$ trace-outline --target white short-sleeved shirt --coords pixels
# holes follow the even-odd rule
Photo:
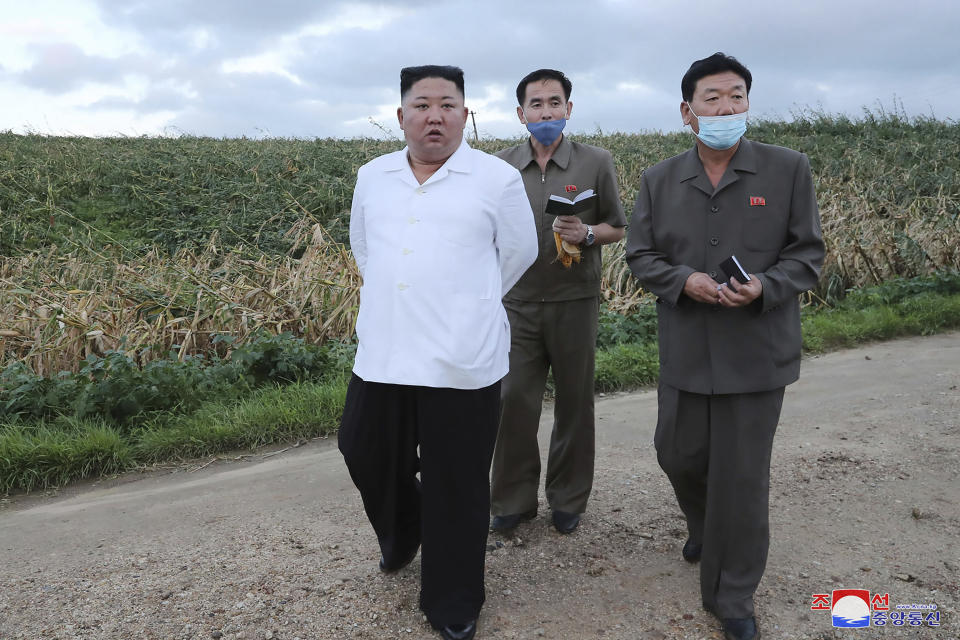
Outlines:
[[[519,172],[504,161],[463,144],[425,183],[419,185],[407,160],[407,148],[375,159],[359,169],[351,212],[350,243],[364,281],[356,330],[359,343],[353,372],[365,381],[474,390],[494,383],[508,373],[509,327],[501,299],[537,257],[538,247],[533,215]]]

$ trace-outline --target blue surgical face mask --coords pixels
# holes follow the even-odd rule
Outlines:
[[[563,118],[555,120],[549,120],[526,124],[527,129],[539,142],[545,146],[549,146],[558,139],[565,126],[566,119]]]
[[[697,116],[688,102],[692,114],[697,117],[699,132],[694,134],[709,147],[716,150],[724,150],[732,148],[746,132],[748,112],[722,116]]]

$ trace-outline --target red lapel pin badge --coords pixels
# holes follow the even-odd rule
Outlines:
[[[751,196],[749,199],[750,206],[766,206],[765,198],[761,196]]]
[[[565,187],[565,191],[569,193],[569,192],[573,192],[577,191],[577,187],[574,185],[566,185]]]

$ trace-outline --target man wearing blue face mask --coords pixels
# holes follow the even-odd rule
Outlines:
[[[547,462],[545,489],[554,528],[564,535],[576,530],[592,488],[594,464],[594,365],[601,273],[601,246],[622,239],[626,220],[620,200],[612,156],[608,151],[569,140],[562,132],[572,110],[570,80],[560,71],[542,68],[527,75],[517,86],[518,117],[532,135],[527,142],[496,154],[520,170],[536,223],[540,246],[538,259],[503,299],[511,327],[510,369],[501,386],[501,420],[492,468],[491,496],[492,530],[506,534],[537,514],[541,464],[537,433],[547,375],[552,370],[555,387],[554,423]],[[558,197],[577,204],[565,211],[555,209]]]
[[[687,521],[688,538],[681,552],[685,561],[699,562],[702,605],[721,619],[727,640],[749,640],[760,637],[752,599],[765,567],[769,542],[768,494],[771,451],[786,385],[798,379],[801,349],[799,294],[816,285],[824,254],[816,197],[807,156],[792,150],[745,139],[752,75],[737,59],[718,53],[693,63],[681,81],[681,116],[696,136],[696,147],[645,171],[634,208],[626,250],[627,263],[645,289],[657,295],[660,368],[657,427],[654,439],[659,463],[670,480]],[[721,275],[731,255],[750,278]]]

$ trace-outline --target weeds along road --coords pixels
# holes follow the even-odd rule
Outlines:
[[[3,501],[0,517],[0,639],[73,638],[434,638],[417,608],[418,563],[392,577],[377,572],[377,545],[333,441],[317,441],[273,455],[263,453],[208,465],[209,460],[64,489],[56,495],[17,496]],[[758,615],[765,638],[960,637],[960,479],[960,332],[877,344],[804,360],[800,381],[789,387],[774,450],[771,496],[772,545],[766,573],[758,594]],[[563,538],[551,529],[543,500],[540,516],[508,538],[490,535],[487,568],[487,598],[477,638],[721,638],[718,622],[699,608],[698,569],[679,560],[685,525],[651,447],[657,409],[654,391],[606,396],[598,400],[598,446],[595,491],[579,531]],[[888,626],[860,635],[832,630],[829,611],[812,609],[813,597],[845,587],[889,595],[889,604],[936,604],[941,625]],[[540,434],[548,434],[552,407],[546,405]]]

